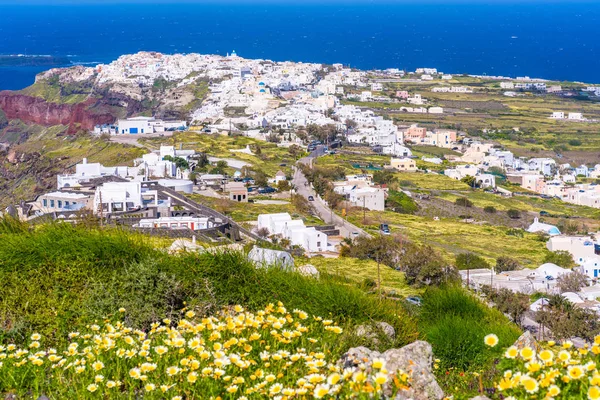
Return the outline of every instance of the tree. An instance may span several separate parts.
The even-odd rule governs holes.
[[[291,188],[291,186],[288,180],[282,180],[278,182],[277,187],[279,191],[289,191]]]
[[[388,185],[398,180],[397,179],[397,178],[392,171],[386,170],[382,170],[380,171],[375,171],[373,174],[373,182],[377,183],[378,184],[386,184]]]
[[[336,209],[340,203],[344,201],[345,197],[344,196],[337,193],[330,188],[325,192],[325,194],[324,198],[327,203],[331,209]]]
[[[486,293],[495,304],[497,309],[504,313],[509,315],[515,323],[520,324],[523,316],[529,309],[530,302],[529,298],[526,294],[516,293],[506,288],[502,288],[498,290],[489,288]]]
[[[477,181],[475,177],[470,175],[467,175],[460,180],[465,183],[469,186],[473,188],[477,187]]]
[[[481,257],[473,253],[467,252],[469,253],[463,253],[457,254],[455,258],[456,266],[459,270],[482,269],[486,269],[490,267],[487,261],[486,261]]]
[[[410,197],[403,192],[389,190],[388,194],[388,198],[386,200],[386,206],[393,210],[394,212],[406,214],[414,214],[419,208],[418,204]]]
[[[356,121],[350,119],[346,119],[345,122],[346,129],[349,130],[354,128],[358,125]]]
[[[176,166],[182,170],[186,170],[189,169],[189,165],[188,161],[180,157],[176,157],[174,158],[169,155],[163,157],[163,160],[174,162]]]
[[[566,251],[557,251],[553,252],[548,252],[544,258],[544,263],[552,263],[564,268],[572,268],[575,264],[572,257],[570,253]]]
[[[448,266],[439,254],[431,246],[421,246],[410,243],[405,245],[398,269],[405,273],[407,283],[419,287],[433,285],[437,286],[449,282],[456,281],[460,278],[457,271],[453,266]]]
[[[599,322],[596,314],[585,309],[574,307],[572,303],[559,295],[553,295],[548,297],[550,302],[545,309],[538,312],[535,317],[537,322],[549,328],[553,337],[559,340],[566,339],[577,336],[593,342],[595,334],[596,336],[600,329]]]
[[[261,239],[264,239],[268,237],[270,233],[268,229],[269,228],[264,227],[257,230],[256,233]]]
[[[256,185],[260,187],[264,187],[268,185],[268,176],[261,170],[255,170],[254,173],[253,179],[254,179]]]
[[[469,208],[473,206],[473,203],[468,199],[464,197],[460,197],[455,200],[455,204],[458,206],[466,207]]]
[[[570,292],[578,292],[587,285],[587,276],[579,271],[572,271],[571,273],[565,274],[559,277],[559,280],[557,286],[561,293]]]
[[[521,266],[518,261],[512,258],[506,256],[502,256],[497,258],[496,262],[495,271],[497,273],[505,272],[506,271],[514,271],[520,269]]]
[[[301,155],[304,153],[304,152],[301,147],[295,144],[292,144],[288,149],[289,154],[295,159],[296,159]]]
[[[515,209],[511,209],[507,210],[507,215],[512,219],[519,219],[521,216],[520,211]]]
[[[497,211],[495,207],[491,206],[485,206],[483,209],[484,212],[489,213],[496,213],[496,211]]]

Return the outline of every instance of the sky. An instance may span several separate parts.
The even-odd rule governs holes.
[[[595,3],[599,0],[0,0],[0,4],[23,5],[39,4],[46,5],[74,5],[97,4],[158,4],[156,3],[169,4],[202,3],[221,3],[234,4],[238,3],[251,4],[345,4],[351,3],[356,4],[400,4],[404,3],[411,4],[479,4],[483,5],[488,4],[503,4],[512,5],[530,3],[566,3],[570,4],[577,3]]]

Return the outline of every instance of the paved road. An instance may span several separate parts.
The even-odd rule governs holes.
[[[332,224],[339,228],[341,237],[349,237],[356,236],[352,234],[356,232],[359,234],[370,237],[371,235],[360,228],[346,221],[342,218],[334,213],[332,211],[325,203],[318,198],[316,193],[311,187],[306,178],[299,168],[294,168],[294,174],[292,182],[296,189],[297,193],[308,199],[308,196],[313,196],[315,200],[311,202],[317,213],[325,222]],[[298,163],[306,164],[312,166],[312,162],[316,157],[324,155],[324,146],[320,146],[308,156],[299,160]]]

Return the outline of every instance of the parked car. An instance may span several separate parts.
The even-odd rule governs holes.
[[[308,201],[314,201],[314,197],[311,195],[309,196],[308,197]]]
[[[546,211],[540,211],[539,214],[541,216],[549,216],[549,213]]]
[[[388,224],[380,224],[379,231],[380,229],[381,234],[386,235],[390,235],[391,232],[390,231]]]
[[[264,194],[273,193],[277,191],[275,188],[270,187],[266,186],[268,187],[262,187],[258,189],[258,193],[260,194]]]
[[[410,296],[412,297],[407,297],[406,300],[408,303],[417,306],[421,306],[422,304],[422,300],[420,297],[416,296]]]
[[[355,231],[351,233],[352,238],[356,238],[360,235],[359,232]]]

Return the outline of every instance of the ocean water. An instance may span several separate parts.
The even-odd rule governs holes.
[[[242,57],[331,63],[338,62],[363,69],[396,67],[411,70],[419,67],[435,67],[444,72],[516,76],[526,76],[600,83],[600,4],[567,2],[512,4],[451,4],[379,3],[346,5],[324,1],[323,5],[315,4],[199,4],[13,5],[0,5],[0,54],[47,54],[70,57],[74,62],[89,63],[109,62],[123,54],[146,50],[169,53],[190,52],[225,54],[234,50]],[[0,68],[0,89],[19,89],[32,83],[36,73],[47,68]]]

